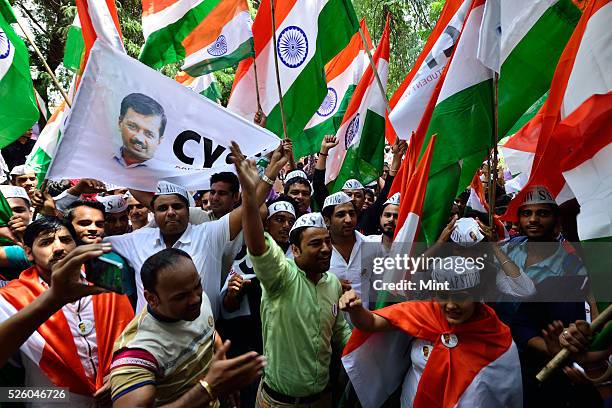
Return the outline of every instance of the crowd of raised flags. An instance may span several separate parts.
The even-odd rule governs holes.
[[[67,387],[83,405],[108,387],[117,406],[166,403],[237,406],[239,398],[246,406],[381,406],[389,398],[404,407],[534,406],[558,397],[570,406],[610,400],[610,325],[596,336],[589,330],[590,315],[603,314],[610,297],[609,263],[599,253],[612,238],[612,37],[607,25],[612,19],[610,0],[447,0],[420,54],[397,90],[387,99],[392,25],[388,15],[380,37],[372,41],[364,18],[360,23],[350,0],[262,0],[256,12],[247,0],[142,0],[143,47],[137,61],[126,54],[114,0],[76,0],[77,13],[67,33],[63,65],[74,75],[64,100],[51,111],[33,87],[27,43],[20,35],[9,0],[0,0],[0,148],[8,152],[37,121],[45,122],[29,155],[11,169],[0,163],[6,185],[0,188],[0,338],[11,320],[49,289],[50,276],[39,277],[34,247],[40,227],[58,231],[73,223],[78,244],[98,244],[103,237],[133,270],[134,297],[95,295],[87,312],[100,337],[92,375],[72,349],[61,345],[73,322],[52,314],[74,298],[53,293],[54,302],[32,338],[15,345],[56,386]],[[439,254],[442,242],[455,244],[447,258],[468,257],[472,242],[492,242],[499,304],[479,302],[475,291],[491,279],[478,272],[435,268],[427,275],[450,285],[445,301],[387,304],[401,291],[383,290],[375,296],[371,285],[375,277],[366,265],[372,256],[421,256]],[[154,319],[174,311],[152,295],[166,265],[159,255],[168,248],[167,258],[178,264],[189,258],[202,280],[193,326],[177,314],[177,360],[157,349],[148,337],[159,325],[164,342],[172,342],[172,330]],[[535,312],[519,301],[546,287],[546,274],[566,275],[582,280],[588,271],[587,315],[543,306]],[[565,346],[577,361],[545,387],[534,385],[533,367],[541,367]],[[232,354],[216,333],[218,318],[221,334],[253,336],[262,341],[244,344],[267,358],[269,368],[261,357]],[[214,72],[237,67],[227,107]],[[86,227],[75,221],[76,208],[106,215]],[[473,301],[456,313],[445,309],[460,293]],[[560,248],[541,256],[531,241],[552,242]],[[158,70],[178,62],[182,69],[170,80]],[[159,395],[140,394],[144,385],[157,381]],[[225,323],[246,317],[247,334]],[[385,283],[403,279],[404,270],[384,275]],[[59,261],[57,269],[68,277],[71,263]],[[145,325],[129,324],[133,309]],[[82,240],[81,227],[100,239]],[[228,208],[203,208],[205,199]],[[130,374],[132,363],[149,373]],[[105,307],[112,311],[106,321],[98,316]],[[127,163],[126,153],[142,157]],[[78,328],[85,339],[93,330]],[[591,335],[596,341],[585,358]],[[113,355],[112,342],[123,339]],[[109,383],[100,373],[115,375]]]

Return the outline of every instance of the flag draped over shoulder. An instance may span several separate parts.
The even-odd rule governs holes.
[[[293,138],[301,135],[305,126],[319,107],[327,94],[327,85],[325,79],[325,65],[344,49],[358,29],[359,24],[350,0],[280,0],[275,2],[276,35],[278,66],[288,133],[288,137]],[[277,135],[282,136],[283,132],[278,89],[275,71],[275,61],[270,2],[262,1],[253,24],[253,30],[256,64],[259,90],[255,85],[255,61],[251,58],[244,60],[239,64],[235,77],[228,108],[248,120],[252,120],[258,110],[257,99],[257,92],[259,92],[262,110],[267,117],[266,127]]]
[[[378,408],[402,383],[406,370],[409,366],[410,338],[417,338],[433,343],[433,349],[430,353],[416,390],[413,404],[414,408],[445,407],[470,407],[481,406],[522,407],[522,386],[520,365],[517,348],[512,340],[509,328],[500,321],[493,310],[485,304],[478,304],[480,309],[473,319],[460,325],[450,326],[436,302],[405,302],[377,310],[373,313],[386,318],[398,331],[373,333],[355,329],[343,352],[342,362],[363,408]],[[454,334],[457,338],[457,346],[450,348],[444,345],[441,338],[445,335]]]
[[[253,55],[253,37],[247,0],[143,0],[142,24],[145,42],[139,58],[144,63],[154,68],[160,68],[164,65],[185,60],[182,69],[192,76],[197,76],[235,65],[240,61]]]
[[[7,146],[18,138],[38,120],[39,116],[36,99],[30,72],[28,51],[23,41],[14,31],[11,24],[17,22],[8,0],[0,0],[0,148]]]
[[[339,141],[338,145],[330,150],[326,168],[325,179],[326,184],[333,182],[332,192],[339,191],[347,179],[358,179],[365,185],[377,179],[382,171],[385,139],[384,137],[386,101],[386,94],[383,94],[378,83],[372,66],[368,65],[365,73],[356,87],[336,135]],[[387,84],[389,60],[389,20],[388,18],[379,43],[373,58],[373,60],[384,90]]]
[[[330,61],[325,68],[325,75],[327,83],[327,94],[319,107],[305,127],[302,135],[293,139],[293,152],[296,157],[302,157],[318,152],[322,139],[327,135],[334,135],[340,126],[350,100],[369,63],[360,33],[355,33],[346,48]],[[361,20],[360,25],[366,39],[368,49],[373,49],[372,44],[365,20]]]

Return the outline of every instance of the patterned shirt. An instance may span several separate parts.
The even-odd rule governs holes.
[[[155,317],[147,307],[129,324],[115,343],[113,361],[111,365],[111,395],[113,401],[126,394],[140,387],[151,384],[156,387],[156,405],[162,405],[173,401],[192,388],[204,376],[208,369],[213,356],[214,334],[215,330],[213,316],[208,298],[203,294],[200,316],[196,320],[171,322],[162,321]]]

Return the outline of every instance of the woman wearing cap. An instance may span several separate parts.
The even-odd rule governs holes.
[[[461,257],[453,257],[453,262],[444,262],[432,271],[432,279],[444,284],[448,290],[436,291],[433,301],[405,302],[374,311],[366,310],[353,290],[347,291],[339,301],[340,309],[348,312],[355,329],[344,351],[344,365],[362,405],[366,407],[380,406],[397,387],[401,385],[401,407],[469,407],[480,406],[522,407],[521,370],[517,351],[508,327],[501,322],[490,307],[479,301],[480,273],[476,267],[467,268],[465,263],[460,264]],[[375,333],[399,331],[409,335],[399,337],[390,333]]]
[[[486,272],[482,274],[483,292],[488,300],[497,301],[499,293],[522,298],[534,295],[536,291],[533,281],[515,264],[509,260],[508,256],[496,245],[493,231],[478,220],[471,218],[458,218],[454,216],[444,229],[435,245],[425,252],[426,257],[438,256],[449,251],[452,255],[481,260],[481,269]],[[490,242],[491,246],[482,246],[486,242]]]

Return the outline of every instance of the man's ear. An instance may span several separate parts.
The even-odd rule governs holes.
[[[326,216],[324,216],[324,221],[326,225],[326,226],[329,230],[331,223],[331,218]]]
[[[28,260],[32,263],[34,263],[34,259],[32,250],[30,247],[26,246],[24,246],[25,252]]]
[[[158,307],[159,303],[159,298],[156,294],[145,289],[144,292],[144,296],[147,303],[153,308],[154,308]]]
[[[294,256],[294,258],[296,258],[300,257],[301,253],[301,249],[296,245],[292,243],[291,246],[292,251]]]

